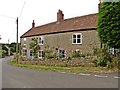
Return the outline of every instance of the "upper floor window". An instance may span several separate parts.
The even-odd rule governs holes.
[[[42,36],[41,35],[38,39],[38,44],[43,45],[44,43],[44,37]]]
[[[26,44],[26,38],[23,38],[23,42],[25,46]]]
[[[80,33],[76,33],[72,35],[72,44],[82,44],[82,34]]]
[[[24,41],[26,41],[26,38],[24,38]]]

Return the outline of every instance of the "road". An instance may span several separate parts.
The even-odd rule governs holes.
[[[8,60],[12,58],[11,57],[7,57],[7,58],[2,59],[2,88],[118,88],[118,82],[117,73],[109,74],[108,73],[106,78],[105,74],[103,74],[104,76],[95,75],[83,74],[74,74],[58,72],[47,71],[37,70],[33,70],[12,66],[8,64]]]

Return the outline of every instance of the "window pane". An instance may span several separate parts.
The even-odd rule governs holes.
[[[42,39],[41,44],[43,44],[43,40]]]
[[[41,42],[41,37],[39,39]]]
[[[76,43],[76,39],[73,39],[73,43]]]
[[[44,43],[44,39],[41,35],[41,37],[39,37],[39,44],[43,44]]]
[[[77,39],[77,43],[81,43],[81,39]]]
[[[77,35],[77,38],[81,38],[81,35]]]
[[[65,50],[59,50],[59,56],[60,58],[64,58],[65,56]]]
[[[73,35],[73,38],[76,38],[76,35]]]
[[[39,51],[39,57],[43,57],[44,52],[43,51]]]

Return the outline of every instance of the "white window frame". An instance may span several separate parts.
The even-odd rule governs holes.
[[[23,42],[25,46],[26,44],[27,39],[25,38],[23,38]]]
[[[38,53],[38,58],[42,59],[43,57],[42,56],[44,55],[41,55],[45,53],[44,52],[43,50],[39,50]],[[39,53],[40,51],[41,53]],[[44,53],[42,53],[42,52],[43,52]]]
[[[26,41],[26,38],[23,38],[24,41]]]
[[[24,48],[22,50],[22,56],[27,56],[27,50],[28,49]],[[26,53],[25,51],[26,49]]]
[[[72,44],[78,44],[82,44],[82,33],[76,33],[72,34]],[[79,34],[81,36],[80,39],[81,42],[79,43],[77,41],[78,38],[77,37]],[[73,38],[73,35],[77,35],[76,36],[76,38]],[[73,42],[74,40],[73,39],[77,40],[76,41],[76,43]]]
[[[43,36],[39,36],[38,39],[38,44],[40,45],[44,45],[44,37]],[[41,37],[41,41],[40,39]],[[42,42],[43,42],[43,43],[42,44]]]
[[[58,55],[60,58],[59,53],[60,55],[60,50],[64,50],[65,52],[64,53],[64,57],[61,58],[65,58],[66,56],[66,50],[64,49],[58,49]]]

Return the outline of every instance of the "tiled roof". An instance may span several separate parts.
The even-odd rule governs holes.
[[[64,21],[59,22],[55,21],[57,22],[54,22],[40,26],[32,28],[21,36],[22,37],[26,37],[39,35],[46,34],[61,32],[66,32],[64,31],[68,32],[66,31],[80,30],[85,29],[96,28],[97,24],[98,16],[96,12],[95,14],[91,14],[83,16],[76,17],[67,19],[62,20]]]

